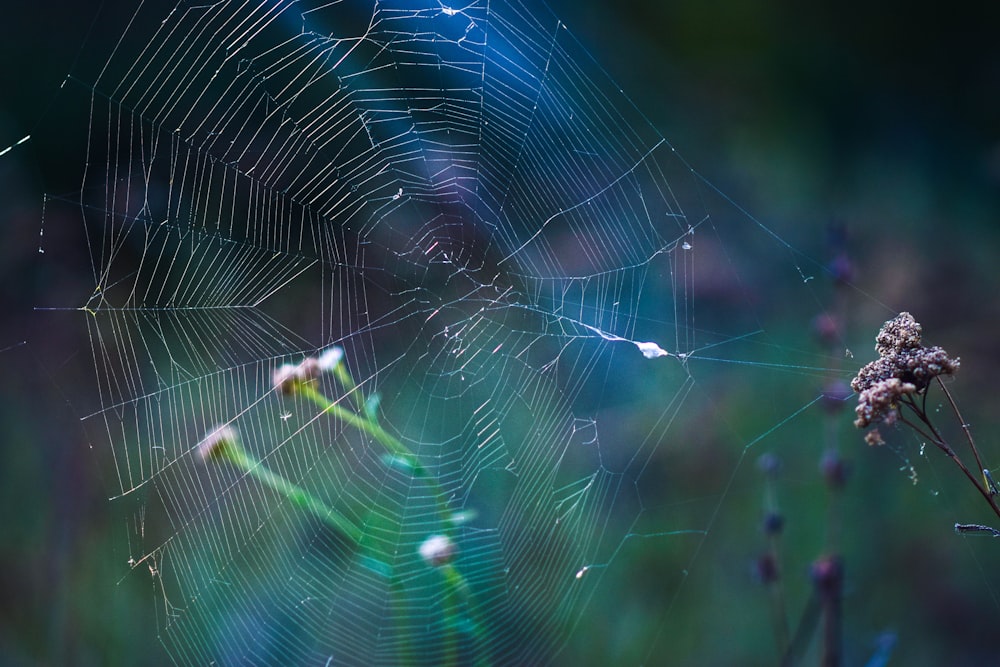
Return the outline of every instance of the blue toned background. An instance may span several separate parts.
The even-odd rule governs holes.
[[[857,365],[869,360],[876,327],[896,310],[911,310],[924,325],[928,339],[964,359],[954,390],[991,463],[1000,460],[992,389],[998,365],[1000,226],[1000,54],[994,34],[1000,12],[982,6],[869,3],[624,2],[558,2],[552,9],[669,140],[714,184],[807,255],[824,263],[846,251],[857,289],[840,298],[832,285],[817,285],[815,302],[789,301],[790,281],[771,282],[754,308],[797,321],[846,301],[845,339]],[[9,664],[170,664],[157,642],[153,588],[148,577],[122,577],[124,528],[109,510],[106,478],[78,421],[95,404],[86,331],[71,314],[34,310],[40,306],[83,303],[90,292],[87,241],[79,225],[46,220],[46,245],[66,259],[41,271],[37,256],[42,196],[77,190],[88,109],[68,103],[58,89],[67,72],[99,64],[132,10],[129,2],[108,3],[104,10],[118,19],[93,21],[97,10],[83,2],[7,7],[0,86],[0,149],[30,134],[32,139],[0,157],[0,244],[4,316],[0,326],[4,436],[0,458],[3,530],[0,534],[0,653]],[[759,370],[700,374],[699,392],[713,401],[713,413],[684,412],[680,439],[661,445],[644,481],[670,485],[672,499],[689,499],[652,515],[666,525],[704,525],[706,506],[697,499],[728,494],[704,547],[690,562],[672,558],[672,542],[628,543],[612,579],[561,656],[567,664],[776,664],[766,594],[754,577],[754,564],[765,545],[759,526],[765,485],[754,464],[758,454],[771,450],[785,461],[777,492],[787,515],[782,568],[793,623],[809,599],[808,565],[824,551],[828,495],[818,470],[828,418],[816,410],[786,424],[745,452],[745,446],[816,395],[822,379],[783,382]],[[846,664],[865,664],[887,631],[898,637],[890,664],[988,664],[996,658],[993,640],[1000,625],[997,594],[1000,548],[991,540],[962,540],[950,532],[953,521],[990,521],[974,494],[936,452],[921,460],[916,442],[898,437],[898,450],[865,448],[846,413],[832,419],[854,473],[843,495],[841,549],[847,574],[843,615]],[[789,348],[822,348],[811,330],[780,332]],[[750,278],[786,258],[748,257],[739,270]],[[656,386],[631,388],[635,395],[656,397]],[[912,462],[920,481],[912,485],[906,463]]]

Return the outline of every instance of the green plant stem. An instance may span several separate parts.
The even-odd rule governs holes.
[[[324,411],[352,426],[370,435],[383,446],[390,454],[403,460],[417,475],[426,480],[434,495],[439,515],[444,525],[444,532],[450,535],[452,528],[451,511],[442,489],[414,455],[403,443],[377,423],[366,417],[353,412],[328,398],[317,390],[312,384],[300,383],[296,387],[297,392],[314,403]]]
[[[450,614],[453,619],[458,617],[457,610],[460,602],[468,610],[466,615],[472,631],[473,642],[476,647],[477,658],[475,664],[479,667],[484,667],[490,664],[485,655],[485,648],[482,644],[486,638],[483,628],[475,612],[476,608],[468,583],[464,577],[454,564],[446,563],[438,567],[446,584],[448,601],[445,608],[450,610]]]
[[[353,380],[339,363],[333,371],[341,385],[350,393],[355,395],[354,403],[359,406],[360,415],[333,401],[317,390],[312,383],[298,383],[294,390],[327,413],[371,436],[385,448],[389,454],[399,458],[419,476],[424,479],[434,495],[439,517],[443,525],[442,533],[449,536],[454,532],[452,513],[444,492],[434,477],[430,475],[412,451],[398,439],[364,413],[365,402]],[[445,609],[447,629],[445,664],[450,665],[458,664],[457,646],[457,622],[459,601],[465,605],[475,644],[480,644],[484,638],[483,627],[474,614],[475,606],[467,581],[458,569],[450,562],[437,567],[445,583],[447,600]],[[480,655],[476,665],[488,665],[488,661]]]
[[[458,664],[458,634],[457,619],[459,618],[458,603],[454,586],[450,581],[446,569],[455,569],[449,563],[439,568],[443,575],[448,589],[446,593],[444,604],[444,633],[445,637],[444,644],[445,653],[444,658],[444,664],[450,666]]]
[[[286,478],[270,470],[261,462],[246,453],[247,452],[233,443],[223,449],[225,458],[294,504],[307,510],[358,545],[363,537],[363,532],[348,519]]]
[[[350,374],[342,360],[332,368],[333,375],[344,388],[346,394],[351,396],[359,412],[365,413],[365,398]]]
[[[397,627],[402,629],[400,633],[400,640],[402,647],[399,653],[396,657],[396,663],[402,667],[408,667],[411,662],[410,649],[406,640],[407,636],[407,627],[409,623],[408,615],[406,612],[404,588],[398,576],[392,576],[390,583],[390,592],[391,600],[395,602],[394,616],[396,617]]]

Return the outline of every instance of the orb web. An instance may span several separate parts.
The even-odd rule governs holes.
[[[139,7],[99,71],[72,80],[89,98],[89,135],[81,191],[70,197],[87,231],[94,287],[82,307],[92,344],[99,408],[84,419],[113,473],[112,508],[126,521],[128,568],[151,575],[158,600],[159,635],[172,659],[181,664],[530,664],[551,662],[602,613],[589,604],[625,548],[654,540],[693,559],[726,493],[727,469],[708,491],[708,512],[676,521],[656,510],[658,470],[649,462],[676,439],[676,426],[703,367],[729,361],[797,373],[820,372],[758,341],[770,308],[749,298],[775,273],[786,287],[781,299],[810,288],[798,254],[779,236],[733,205],[687,165],[552,13],[529,2],[467,2],[227,2]],[[339,371],[310,377],[308,387],[330,405],[274,384],[275,373],[336,350]],[[204,455],[204,444],[223,428],[232,429],[246,465]],[[429,539],[444,534],[454,544],[443,565],[421,554]],[[764,256],[771,270],[749,272]],[[679,584],[665,582],[667,601]]]

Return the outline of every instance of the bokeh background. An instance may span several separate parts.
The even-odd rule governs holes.
[[[560,2],[551,6],[662,133],[714,184],[808,256],[823,262],[850,260],[853,287],[847,289],[820,275],[813,302],[788,301],[781,282],[764,294],[768,313],[788,312],[787,348],[825,350],[814,330],[794,326],[807,313],[835,312],[855,367],[871,359],[873,333],[894,311],[909,310],[924,324],[927,337],[964,360],[953,389],[991,465],[1000,465],[994,380],[1000,364],[1000,52],[995,35],[1000,13],[991,3],[836,2]],[[1000,546],[991,539],[962,539],[951,532],[954,521],[991,521],[984,504],[937,451],[921,457],[918,442],[900,433],[887,448],[868,449],[850,425],[851,414],[811,410],[754,441],[822,391],[824,377],[791,378],[752,370],[700,374],[697,406],[678,428],[683,436],[660,448],[646,478],[670,480],[677,504],[652,514],[675,526],[705,524],[705,513],[727,489],[712,531],[696,554],[670,539],[623,549],[607,597],[593,600],[587,621],[560,656],[567,664],[776,664],[768,593],[755,577],[755,563],[766,547],[760,525],[766,485],[755,461],[769,451],[784,462],[774,487],[785,519],[780,565],[792,625],[810,597],[809,565],[830,549],[831,497],[818,464],[833,439],[853,471],[839,501],[840,538],[835,543],[846,570],[843,628],[845,664],[865,664],[889,634],[895,637],[890,665],[977,665],[994,663],[1000,620]],[[94,401],[85,328],[76,314],[37,308],[82,304],[92,287],[83,228],[46,221],[46,247],[61,248],[66,260],[56,267],[38,262],[42,196],[76,190],[88,110],[67,103],[58,89],[66,74],[103,58],[130,12],[131,2],[106,3],[102,20],[89,3],[19,3],[5,9],[6,36],[0,45],[0,148],[30,134],[31,140],[0,157],[0,256],[3,315],[0,325],[3,442],[0,446],[0,660],[6,664],[170,664],[157,641],[150,579],[123,576],[123,531],[106,500],[109,483],[78,421]],[[779,257],[760,257],[740,270],[765,272]],[[817,641],[805,659],[815,663]]]

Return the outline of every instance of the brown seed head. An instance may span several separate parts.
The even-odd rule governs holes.
[[[881,357],[862,368],[851,382],[852,389],[859,394],[855,426],[864,427],[874,422],[882,421],[893,422],[898,416],[898,401],[905,396],[923,393],[934,378],[943,375],[950,375],[957,371],[960,365],[959,358],[951,358],[941,347],[926,347],[922,345],[921,327],[908,312],[904,312],[883,325],[876,339],[876,349]]]
[[[909,312],[902,312],[896,317],[884,323],[876,338],[876,351],[882,356],[890,356],[893,352],[907,349],[920,347],[922,338],[922,328]]]
[[[856,410],[857,418],[854,423],[857,427],[862,428],[878,421],[894,421],[895,414],[898,410],[898,404],[901,398],[916,393],[917,389],[914,384],[902,382],[899,378],[892,377],[875,383],[867,389],[861,392]]]

